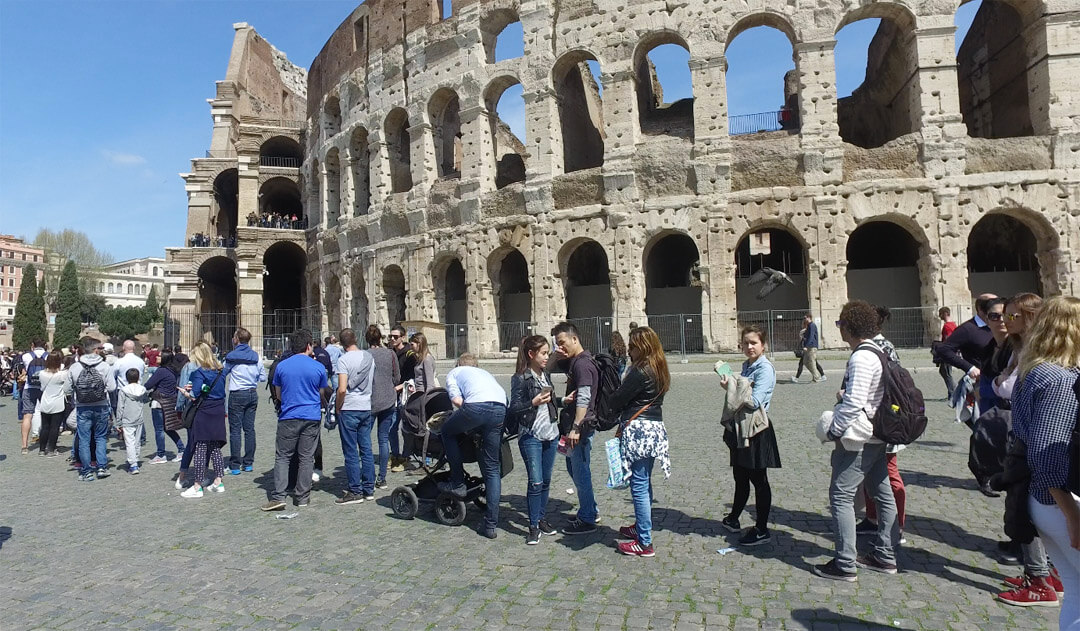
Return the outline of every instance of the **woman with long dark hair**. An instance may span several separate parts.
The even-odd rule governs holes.
[[[151,396],[151,410],[156,442],[156,454],[149,460],[149,464],[161,464],[169,462],[166,453],[166,436],[172,439],[177,450],[174,460],[184,453],[184,443],[177,431],[183,427],[176,408],[178,366],[174,362],[175,357],[171,350],[165,349],[159,357],[160,368],[154,371],[145,385]]]
[[[415,353],[414,383],[417,391],[424,392],[435,387],[436,377],[436,368],[434,360],[429,351],[427,339],[424,334],[417,332],[412,335],[410,339]]]
[[[68,374],[63,367],[63,358],[60,350],[55,350],[46,357],[44,369],[39,372],[39,377],[42,395],[38,405],[42,421],[39,437],[39,456],[54,456],[58,455],[56,448],[57,441],[65,416],[66,398],[70,391],[68,384]]]
[[[628,354],[631,363],[619,388],[609,401],[611,411],[618,411],[621,422],[618,431],[624,467],[630,474],[630,491],[634,506],[635,524],[619,528],[619,537],[630,540],[617,543],[618,551],[629,556],[650,557],[655,555],[651,537],[652,526],[651,511],[653,497],[651,477],[654,465],[658,460],[666,478],[670,475],[670,465],[668,437],[663,420],[662,407],[665,395],[670,388],[671,379],[665,355],[657,334],[650,327],[638,327],[629,333]]]
[[[523,338],[519,346],[516,369],[511,381],[511,397],[507,417],[514,420],[520,429],[519,446],[528,476],[527,498],[529,517],[529,534],[525,542],[529,545],[536,545],[542,535],[553,535],[556,531],[545,518],[553,467],[559,439],[558,417],[550,375],[545,368],[548,361],[550,349],[547,339],[539,334]]]

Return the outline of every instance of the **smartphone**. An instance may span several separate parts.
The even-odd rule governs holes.
[[[546,386],[541,389],[541,394],[549,394],[553,392],[553,386],[548,385],[550,386]]]

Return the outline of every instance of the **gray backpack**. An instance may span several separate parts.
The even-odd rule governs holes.
[[[95,367],[88,365],[80,360],[79,362],[83,369],[81,371],[74,384],[75,395],[77,403],[86,404],[96,403],[106,399],[106,387],[105,382],[101,375]]]

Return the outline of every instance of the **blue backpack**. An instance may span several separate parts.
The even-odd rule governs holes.
[[[32,359],[27,367],[26,387],[32,389],[41,389],[40,377],[39,374],[45,367],[45,359],[49,354],[43,351],[40,356],[31,351]]]

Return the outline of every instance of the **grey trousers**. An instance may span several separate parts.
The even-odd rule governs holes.
[[[286,419],[277,421],[276,450],[274,469],[274,489],[270,496],[270,500],[281,501],[285,499],[289,481],[290,461],[295,453],[298,457],[299,465],[294,495],[297,504],[306,504],[309,500],[314,462],[314,456],[319,440],[321,422],[317,420]]]
[[[897,511],[888,476],[885,444],[867,442],[861,451],[847,451],[838,442],[831,456],[832,473],[829,494],[831,511],[834,521],[836,549],[836,563],[839,569],[848,572],[856,572],[856,519],[853,500],[861,483],[876,502],[878,511],[878,531],[874,539],[873,554],[879,560],[895,564],[895,556],[891,542],[900,534],[893,531],[897,526]]]

